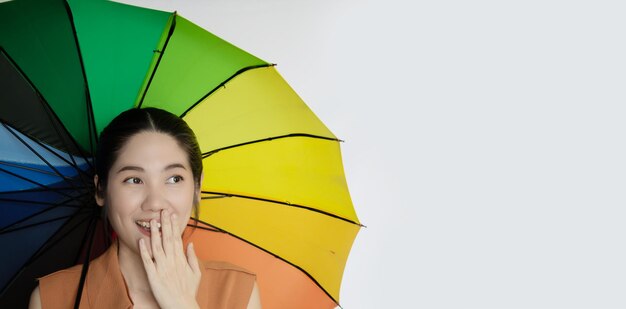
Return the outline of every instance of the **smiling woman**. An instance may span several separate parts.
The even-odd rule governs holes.
[[[132,136],[120,151],[118,159],[111,169],[114,173],[109,175],[106,192],[103,197],[101,192],[96,199],[99,206],[105,206],[105,201],[108,201],[108,216],[111,225],[125,246],[131,248],[137,245],[141,237],[145,237],[149,241],[151,234],[150,227],[153,222],[160,231],[162,222],[160,217],[162,212],[166,212],[172,215],[177,215],[181,218],[190,218],[192,206],[195,204],[194,197],[197,199],[199,187],[194,187],[193,175],[184,151],[177,144],[176,140],[168,134],[146,131]],[[186,220],[179,220],[178,230],[182,231],[186,224]],[[97,174],[94,182],[99,183]],[[148,250],[152,257],[150,246]],[[179,162],[174,161],[183,159]]]
[[[118,237],[105,253],[91,262],[81,295],[77,298],[77,288],[81,275],[81,265],[53,273],[40,279],[38,286],[31,295],[30,308],[70,308],[77,299],[81,308],[261,308],[255,275],[241,267],[221,262],[198,261],[192,244],[183,250],[182,233],[192,212],[197,216],[202,175],[201,155],[195,136],[184,121],[171,113],[153,108],[127,110],[114,119],[103,131],[100,137],[96,157],[96,174],[94,178],[97,204],[102,207],[104,216]]]

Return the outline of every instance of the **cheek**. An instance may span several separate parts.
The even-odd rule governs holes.
[[[186,190],[183,192],[175,192],[170,196],[170,200],[175,208],[182,214],[189,212],[189,214],[193,206],[194,198],[194,194],[192,190]]]
[[[139,207],[141,201],[141,197],[138,192],[134,192],[127,190],[120,190],[112,189],[107,196],[110,217],[122,217],[127,215],[131,213]]]
[[[170,201],[172,202],[172,206],[175,207],[180,219],[184,217],[184,222],[191,216],[194,202],[194,192],[193,188],[187,188],[172,194]]]
[[[191,191],[185,191],[183,192],[179,191],[171,194],[169,200],[172,206],[177,214],[178,218],[179,228],[182,236],[187,225],[193,210],[193,203],[194,199],[193,190]]]

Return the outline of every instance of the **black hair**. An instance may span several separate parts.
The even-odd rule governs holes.
[[[142,132],[155,132],[167,134],[174,138],[187,155],[193,176],[195,192],[199,191],[202,169],[201,151],[195,135],[184,120],[174,114],[161,109],[149,107],[150,108],[134,108],[123,112],[113,119],[102,131],[99,138],[95,158],[95,172],[98,176],[98,182],[95,189],[96,193],[99,197],[104,198],[107,186],[110,169],[116,161],[120,151],[131,137]],[[194,195],[194,201],[192,217],[198,219],[199,211],[199,197]],[[108,229],[108,207],[105,202],[102,212],[102,218],[104,222],[104,227]]]

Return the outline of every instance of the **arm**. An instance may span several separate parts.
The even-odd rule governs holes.
[[[247,308],[248,309],[261,309],[261,304],[259,292],[257,282],[255,281],[252,292],[250,298]]]
[[[30,296],[29,309],[40,309],[42,308],[41,303],[39,288],[39,286],[37,286],[33,291]]]

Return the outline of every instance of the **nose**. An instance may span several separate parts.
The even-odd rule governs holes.
[[[162,195],[163,190],[157,187],[153,186],[149,186],[148,191],[147,189],[146,195],[142,204],[142,208],[144,211],[159,212],[164,209],[168,208],[169,203],[166,198]]]

